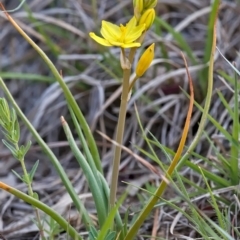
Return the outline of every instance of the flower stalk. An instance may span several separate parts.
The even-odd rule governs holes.
[[[126,114],[127,108],[129,88],[129,85],[131,70],[130,68],[126,68],[124,69],[123,70],[123,80],[122,87],[123,85],[122,91],[120,108],[117,127],[116,134],[116,142],[120,144],[116,145],[114,151],[113,167],[112,172],[112,176],[110,190],[110,211],[115,205],[116,196],[117,190],[119,172],[119,168],[121,156],[121,147],[119,146],[122,144],[125,125]],[[124,51],[123,48],[122,51]],[[124,52],[123,55],[124,57]]]

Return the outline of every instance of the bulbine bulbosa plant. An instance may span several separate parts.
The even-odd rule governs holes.
[[[1,6],[8,19],[14,27],[34,49],[45,62],[51,71],[55,79],[59,84],[65,97],[74,127],[81,144],[81,151],[79,148],[73,136],[72,131],[64,117],[60,119],[71,150],[85,176],[94,201],[97,215],[97,224],[93,219],[75,190],[65,171],[52,151],[44,141],[18,106],[16,102],[9,91],[2,78],[0,78],[0,86],[4,92],[7,100],[0,98],[0,122],[5,138],[3,141],[5,145],[12,153],[15,158],[21,163],[23,170],[23,175],[16,173],[14,174],[28,185],[28,194],[20,191],[0,181],[0,188],[12,194],[33,206],[35,211],[41,239],[47,239],[51,234],[46,226],[50,221],[52,226],[58,225],[73,239],[83,239],[80,233],[70,225],[68,221],[51,208],[42,202],[32,188],[31,184],[38,166],[39,162],[36,163],[28,173],[24,163],[24,157],[31,145],[30,142],[20,147],[18,142],[20,133],[18,118],[27,126],[32,135],[45,153],[55,168],[66,190],[70,196],[75,207],[82,219],[82,221],[89,234],[88,239],[93,240],[113,240],[117,239],[122,240],[131,240],[135,239],[139,229],[163,194],[178,163],[181,157],[186,140],[191,117],[194,99],[192,82],[188,70],[186,60],[182,54],[190,84],[190,102],[187,116],[179,146],[175,155],[164,175],[161,183],[153,194],[139,212],[132,224],[128,222],[128,213],[124,216],[118,211],[126,196],[125,193],[120,199],[116,200],[116,195],[118,187],[118,179],[127,107],[128,102],[131,97],[132,91],[137,80],[143,76],[150,66],[154,58],[154,53],[155,43],[151,43],[144,51],[138,60],[135,68],[133,68],[133,62],[136,55],[136,51],[140,51],[146,35],[153,23],[155,18],[155,8],[158,0],[133,0],[133,13],[128,22],[119,25],[103,20],[100,29],[101,37],[91,31],[89,34],[90,38],[99,44],[108,47],[116,47],[120,49],[120,54],[119,59],[122,70],[122,88],[120,108],[116,133],[115,146],[112,165],[111,180],[109,185],[106,179],[101,164],[100,155],[95,141],[83,114],[67,85],[63,80],[61,75],[49,58],[44,52],[24,31],[10,15],[5,10],[1,3]],[[215,45],[215,37],[213,43],[213,49]],[[210,98],[207,99],[209,104]],[[9,108],[8,101],[11,106]],[[212,57],[214,50],[212,50]]]

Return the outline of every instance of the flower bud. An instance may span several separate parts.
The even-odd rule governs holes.
[[[141,17],[139,21],[139,25],[144,24],[145,24],[145,30],[148,30],[151,26],[155,18],[155,11],[152,7],[151,9],[146,10],[142,16]]]
[[[140,17],[143,10],[143,1],[145,0],[133,0],[134,14],[137,20],[139,20]]]
[[[157,4],[157,0],[144,0],[143,8],[146,10],[152,8],[154,8]]]
[[[142,55],[138,62],[136,69],[136,75],[139,77],[141,77],[149,67],[154,57],[154,48],[155,44],[154,43],[150,45],[145,51]]]

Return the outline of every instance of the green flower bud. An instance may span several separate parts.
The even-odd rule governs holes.
[[[143,8],[146,10],[152,8],[154,8],[157,4],[157,0],[144,0]]]
[[[145,0],[133,0],[134,14],[134,15],[138,21],[140,17],[143,10],[143,3],[144,5],[143,1]]]
[[[139,25],[144,24],[145,24],[145,30],[148,30],[151,26],[155,18],[155,11],[152,7],[151,9],[146,10],[142,16],[141,17],[139,21]]]

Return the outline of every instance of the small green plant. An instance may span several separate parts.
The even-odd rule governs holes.
[[[30,148],[31,146],[31,142],[29,142],[25,145],[19,145],[20,137],[20,129],[19,124],[15,110],[12,107],[11,111],[7,102],[4,98],[0,98],[0,125],[5,139],[2,139],[2,141],[6,147],[10,150],[14,158],[20,162],[23,171],[23,175],[19,175],[16,171],[12,170],[16,177],[26,184],[28,188],[28,194],[33,198],[38,199],[38,194],[32,190],[32,185],[33,179],[39,163],[39,161],[36,161],[31,170],[28,172],[25,165],[25,156]],[[35,211],[37,222],[36,222],[42,239],[45,239],[42,220],[41,219],[39,211],[36,207]]]

